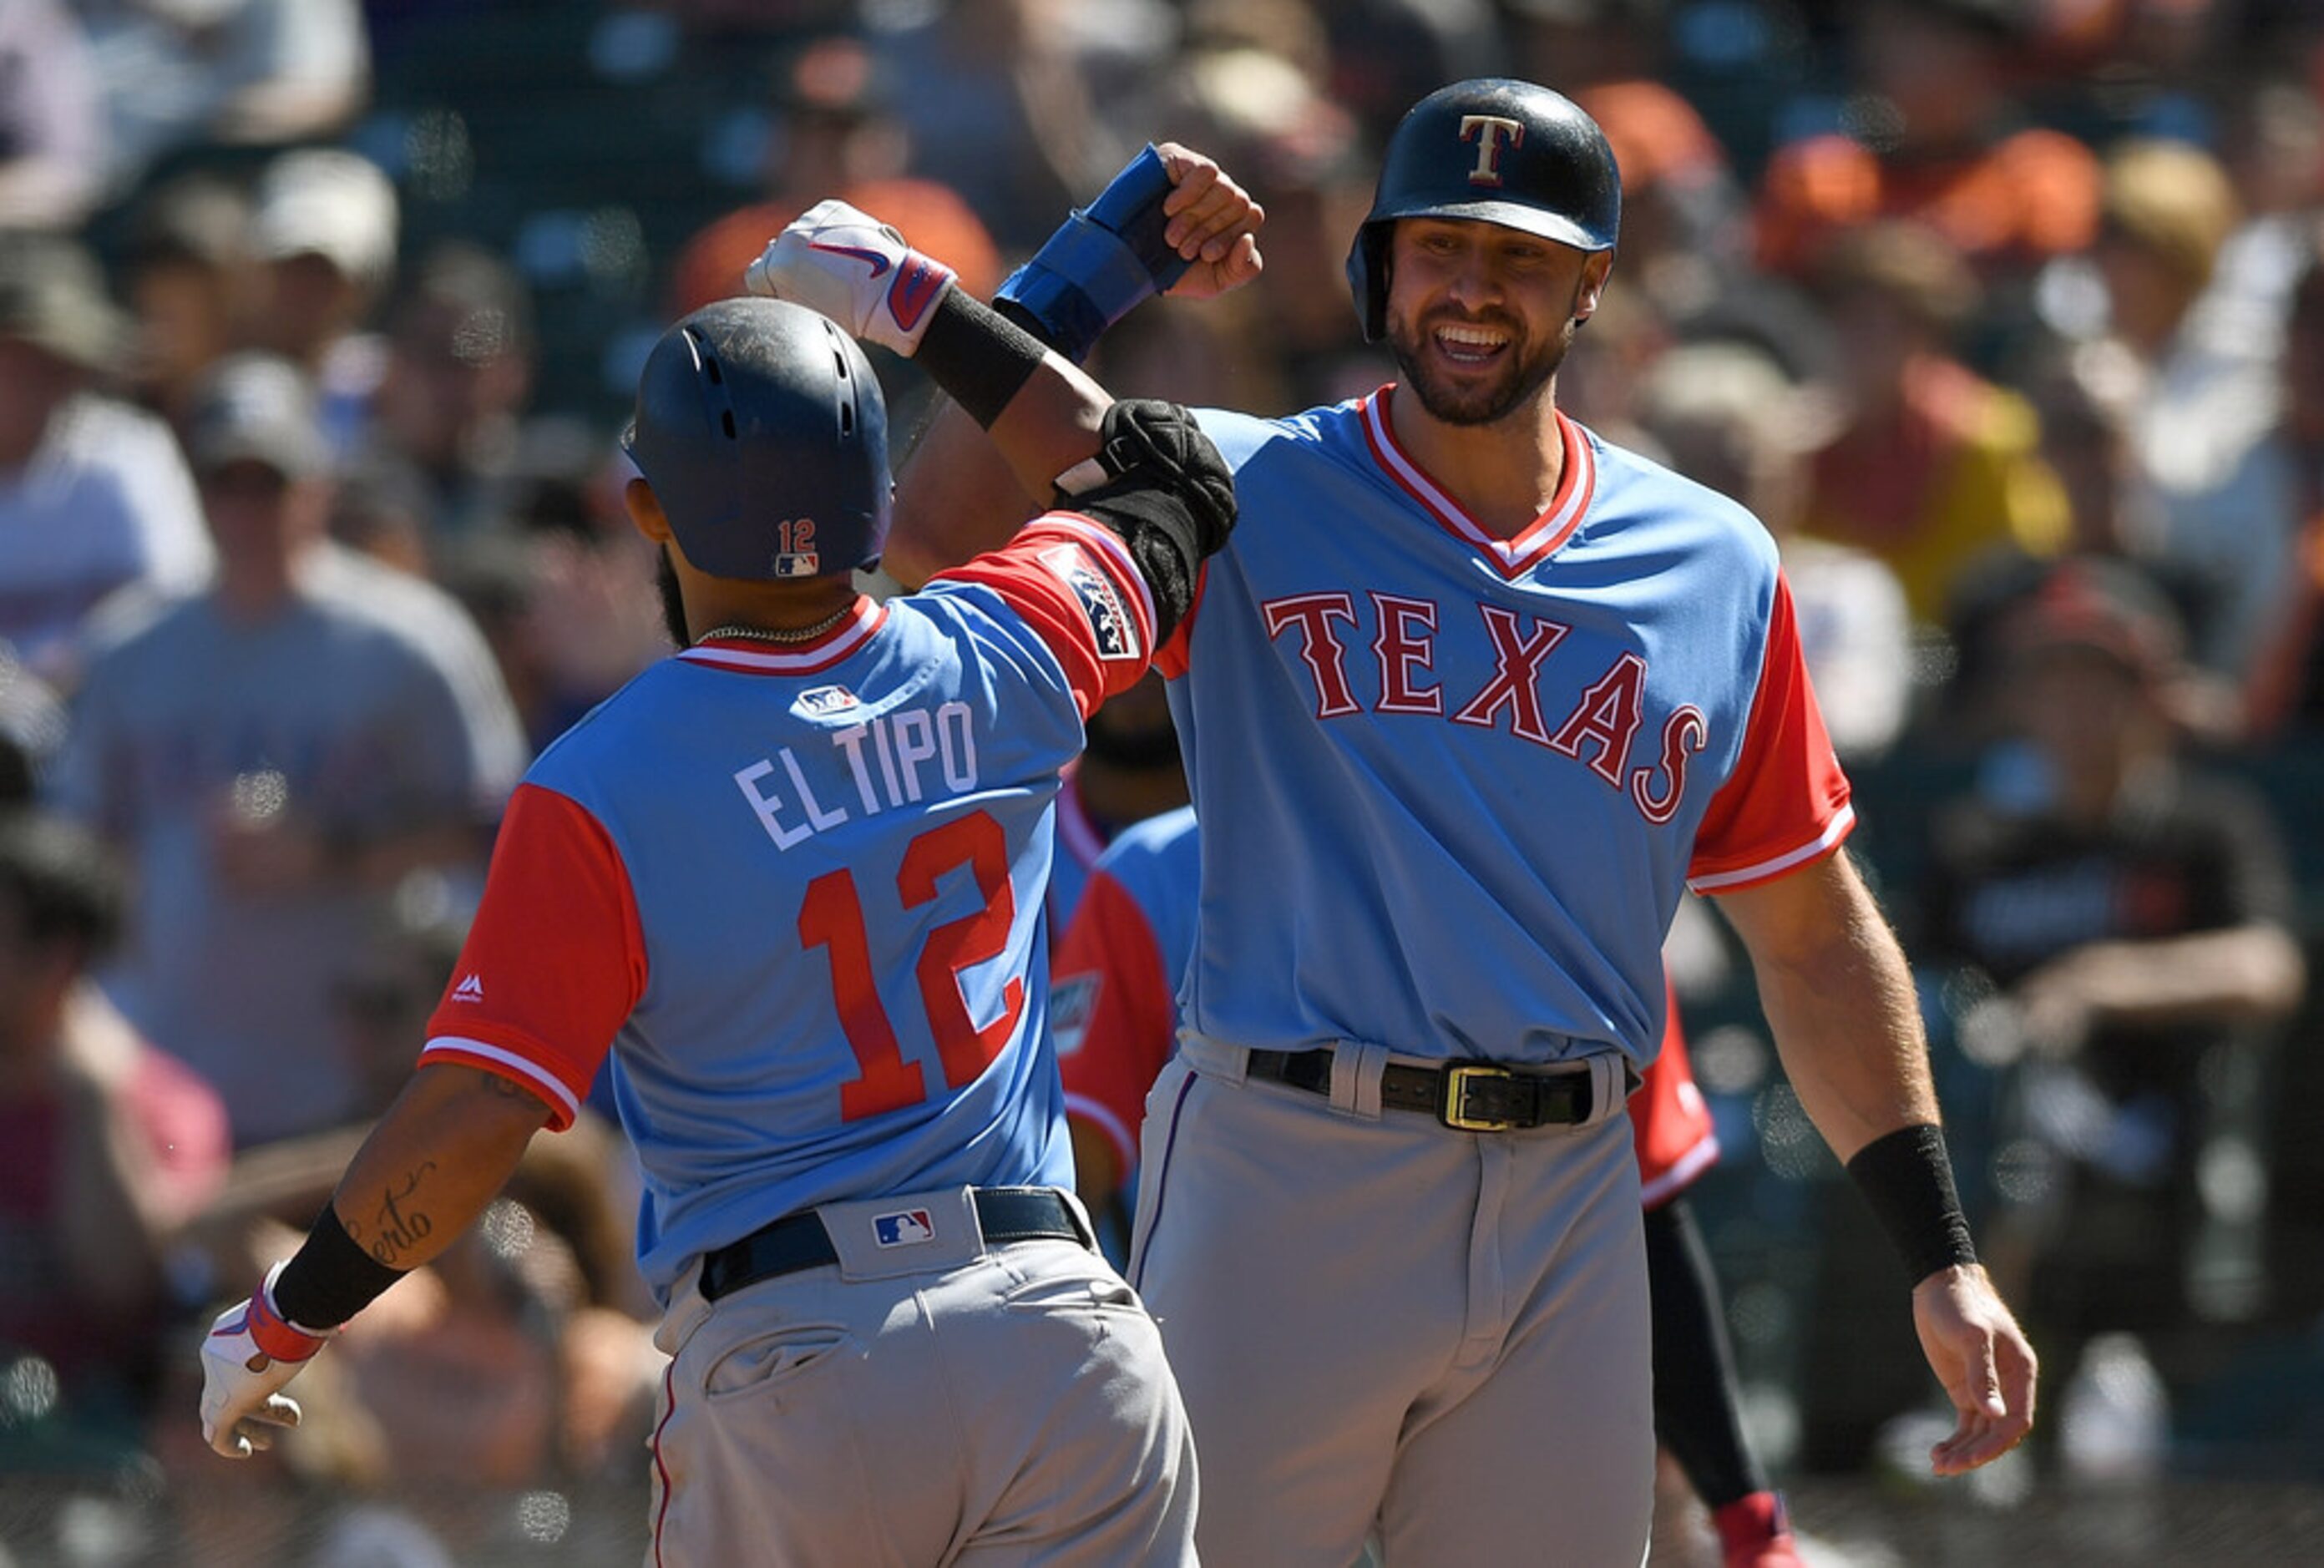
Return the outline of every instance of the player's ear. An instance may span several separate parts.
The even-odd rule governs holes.
[[[623,490],[623,502],[634,525],[648,540],[658,544],[666,544],[671,540],[671,531],[666,516],[650,484],[641,477],[632,477],[627,481]]]
[[[1591,254],[1587,256],[1577,287],[1572,318],[1577,323],[1586,320],[1598,308],[1613,263],[1613,253],[1609,250]]]

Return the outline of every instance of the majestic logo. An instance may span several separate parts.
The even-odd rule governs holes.
[[[908,333],[915,329],[924,311],[935,301],[945,281],[953,276],[951,269],[912,254],[900,267],[887,296],[887,307],[899,327]]]
[[[810,717],[821,717],[853,710],[862,706],[855,695],[844,686],[833,685],[816,687],[802,693],[797,700],[798,707]]]
[[[889,271],[890,262],[887,256],[879,252],[866,248],[809,242],[808,248],[820,252],[848,256],[862,261],[870,267],[870,277],[876,280]]]
[[[1524,141],[1525,128],[1520,121],[1498,115],[1471,115],[1462,116],[1458,128],[1461,141],[1478,143],[1477,160],[1468,177],[1471,185],[1499,188],[1504,183],[1499,166],[1503,148],[1520,146]]]
[[[1094,1013],[1102,983],[1102,973],[1092,972],[1060,980],[1053,987],[1050,1002],[1050,1025],[1055,1053],[1061,1057],[1073,1055],[1080,1049]]]
[[[455,989],[452,1000],[456,1001],[482,1003],[484,1000],[484,993],[479,973],[470,973],[462,979]]]
[[[936,1231],[931,1213],[924,1208],[880,1214],[873,1217],[872,1222],[876,1244],[883,1249],[925,1244],[935,1240]]]
[[[1135,620],[1111,580],[1078,545],[1063,545],[1043,551],[1041,560],[1072,590],[1092,628],[1101,659],[1110,661],[1139,659],[1142,652]]]

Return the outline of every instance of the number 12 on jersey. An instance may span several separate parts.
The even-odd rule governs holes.
[[[908,844],[896,881],[903,909],[918,909],[935,899],[942,876],[961,867],[970,867],[984,905],[977,911],[930,930],[916,964],[918,990],[949,1088],[959,1089],[973,1081],[993,1061],[1016,1027],[1026,1000],[1022,976],[1007,982],[1001,1016],[979,1028],[971,1018],[959,980],[962,971],[1002,955],[1015,916],[1005,835],[996,819],[981,809],[923,832]],[[857,1062],[860,1076],[842,1088],[841,1119],[853,1121],[921,1103],[928,1094],[922,1065],[905,1058],[886,1007],[878,993],[862,899],[852,870],[826,872],[809,884],[797,927],[803,946],[826,948],[839,1020]]]

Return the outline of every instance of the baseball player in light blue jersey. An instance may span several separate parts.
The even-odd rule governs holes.
[[[950,272],[868,226],[825,263],[879,281],[850,325],[921,364],[988,426],[1028,484],[1072,468],[1073,501],[921,593],[874,605],[850,578],[879,556],[891,503],[881,391],[860,348],[824,316],[769,299],[724,301],[687,317],[661,338],[644,369],[631,436],[632,517],[664,549],[665,596],[680,650],[613,696],[540,758],[512,800],[476,920],[409,1087],[364,1146],[303,1248],[216,1324],[204,1349],[203,1430],[219,1453],[243,1455],[297,1410],[279,1391],[343,1322],[474,1221],[540,1125],[567,1126],[609,1053],[614,1097],[644,1175],[640,1261],[666,1313],[657,1341],[672,1357],[653,1441],[652,1563],[1192,1563],[1194,1453],[1153,1322],[1097,1252],[1075,1202],[1057,1075],[1047,1040],[1044,900],[1059,777],[1099,704],[1134,683],[1190,601],[1196,569],[1232,524],[1231,487],[1213,448],[1172,404],[1120,403],[951,283]],[[1240,222],[1241,194],[1222,182],[1207,211]]]
[[[1791,1082],[1904,1253],[1919,1336],[1959,1417],[1931,1461],[1944,1474],[1986,1463],[2020,1440],[2032,1421],[2034,1358],[1978,1263],[1952,1185],[1909,975],[1894,937],[1840,846],[1854,818],[1806,678],[1775,545],[1746,511],[1579,428],[1554,406],[1555,370],[1608,283],[1620,208],[1618,172],[1600,128],[1565,98],[1529,83],[1461,82],[1422,99],[1395,132],[1349,271],[1364,333],[1393,347],[1401,378],[1367,399],[1283,420],[1202,414],[1234,472],[1243,522],[1163,657],[1203,832],[1200,927],[1185,995],[1186,1038],[1147,1102],[1132,1274],[1161,1323],[1205,1465],[1201,1548],[1215,1563],[1341,1568],[1373,1536],[1389,1565],[1636,1564],[1646,1550],[1653,1467],[1646,1277],[1625,1092],[1663,1032],[1662,936],[1684,887],[1714,894],[1747,945]],[[1134,253],[1187,240],[1137,164],[1002,289],[1002,306],[1069,355],[1084,352],[1127,299],[1095,226]],[[976,432],[955,420],[923,446],[945,468],[905,470],[891,567],[907,579],[1010,526],[1011,509],[970,514],[959,457]]]

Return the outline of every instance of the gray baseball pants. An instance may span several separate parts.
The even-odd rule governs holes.
[[[1342,1047],[1331,1098],[1244,1077],[1240,1048],[1190,1036],[1148,1099],[1130,1273],[1157,1319],[1191,1417],[1205,1480],[1197,1541],[1212,1568],[1348,1568],[1372,1537],[1389,1568],[1637,1568],[1648,1546],[1654,1469],[1649,1307],[1637,1169],[1619,1062],[1595,1057],[1596,1110],[1588,1124],[1480,1133],[1453,1131],[1424,1114],[1379,1107],[1379,1068],[1391,1058],[1380,1047]]]
[[[1127,1564],[1193,1564],[1196,1479],[1189,1426],[1153,1323],[1129,1287],[1099,1255],[1067,1241],[1033,1241],[985,1249],[965,1189],[822,1208],[842,1262],[770,1278],[707,1304],[691,1284],[669,1306],[656,1340],[671,1357],[653,1443],[652,1536],[647,1568],[729,1568],[738,1563],[804,1568],[1121,1568]],[[885,1257],[869,1241],[871,1215],[908,1206],[933,1210],[937,1241]]]

